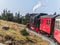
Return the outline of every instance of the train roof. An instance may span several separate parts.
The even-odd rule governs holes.
[[[41,18],[56,18],[58,16],[60,16],[60,15],[43,15],[45,16],[41,16]]]
[[[47,13],[33,13],[28,15],[32,16],[30,17],[35,17],[39,16],[48,15]]]
[[[37,13],[31,13],[33,14],[29,14],[29,16],[34,16],[39,14]]]

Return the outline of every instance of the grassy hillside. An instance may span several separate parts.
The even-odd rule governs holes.
[[[14,44],[16,45],[48,45],[50,43],[48,41],[44,40],[41,38],[31,34],[28,32],[30,34],[27,36],[25,36],[21,34],[21,31],[24,29],[25,25],[20,24],[12,22],[1,20],[0,21],[0,42],[5,43],[9,42],[7,43],[9,43],[10,40],[11,42],[14,41],[19,44]],[[7,30],[2,27],[9,27],[9,29]]]

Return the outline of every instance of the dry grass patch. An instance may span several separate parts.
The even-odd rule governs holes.
[[[10,38],[14,40],[12,41],[17,41],[17,43],[23,45],[21,44],[26,45],[46,45],[44,44],[48,45],[50,43],[48,42],[45,40],[44,40],[41,38],[31,34],[32,33],[28,32],[30,34],[27,36],[22,35],[20,31],[21,31],[25,28],[25,25],[20,24],[12,22],[1,20],[0,21],[0,35],[2,35],[2,37],[0,37],[0,42],[1,40],[3,44],[4,43],[8,41],[9,38],[10,41]],[[9,27],[9,30],[6,30],[1,27],[5,26]],[[9,36],[9,37],[7,40],[6,38]],[[26,32],[24,32],[24,33],[28,34]],[[23,32],[22,32],[22,33],[23,33]]]

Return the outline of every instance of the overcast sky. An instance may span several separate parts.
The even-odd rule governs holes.
[[[30,12],[28,13],[33,13],[33,9],[33,7],[37,4],[38,4],[39,1],[41,3],[41,7],[40,7],[36,10],[34,12],[37,13],[43,12],[50,13],[54,13],[55,12],[60,13],[60,0],[0,0],[0,11],[1,13],[3,9],[7,9],[12,11],[10,12],[16,13],[14,12],[20,11],[21,14],[24,14]]]

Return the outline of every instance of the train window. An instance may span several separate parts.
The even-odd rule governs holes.
[[[55,30],[60,30],[60,16],[59,16],[55,18]]]
[[[47,20],[46,23],[48,25],[50,25],[50,20]]]
[[[60,30],[60,19],[56,19],[55,24],[55,29]]]

